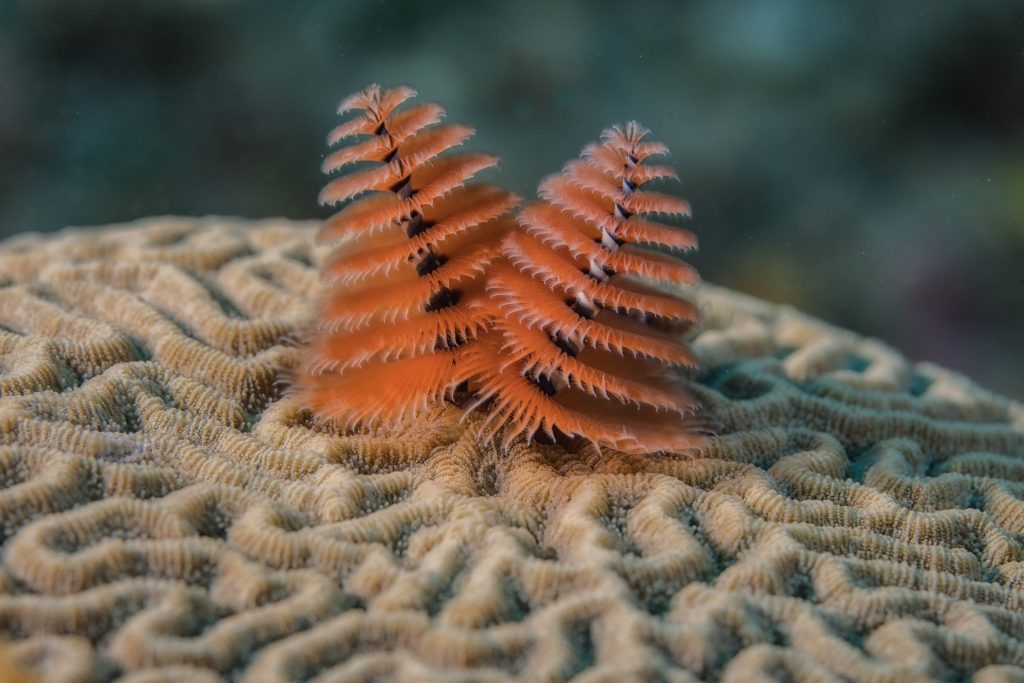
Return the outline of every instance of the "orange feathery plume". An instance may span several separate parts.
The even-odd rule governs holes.
[[[341,102],[339,113],[359,112],[329,133],[328,144],[348,142],[325,158],[324,173],[345,172],[325,186],[319,198],[325,206],[355,199],[326,222],[319,239],[345,241],[322,269],[328,291],[320,307],[319,325],[310,342],[308,358],[299,371],[295,389],[298,400],[318,416],[344,427],[400,422],[452,394],[468,377],[464,361],[466,348],[486,327],[484,273],[501,252],[501,241],[515,222],[507,215],[519,199],[495,186],[465,183],[479,172],[497,164],[497,156],[475,153],[444,154],[470,137],[474,130],[461,125],[438,125],[446,112],[433,102],[398,108],[417,93],[408,87],[386,89],[373,85]]]
[[[639,243],[685,250],[697,247],[691,232],[653,222],[651,215],[689,216],[689,205],[681,198],[640,189],[651,179],[677,177],[671,167],[644,163],[648,158],[668,152],[662,144],[643,141],[647,131],[635,123],[605,130],[600,143],[585,147],[581,160],[570,162],[559,175],[546,178],[539,187],[542,201],[522,209],[518,217],[523,230],[508,234],[502,245],[504,260],[492,266],[486,287],[490,298],[474,304],[490,312],[493,328],[467,351],[468,367],[480,383],[477,405],[491,405],[486,424],[491,435],[505,429],[505,444],[518,435],[576,435],[597,444],[628,452],[689,452],[704,443],[697,403],[672,374],[677,367],[692,367],[696,361],[679,336],[698,319],[694,305],[645,283],[642,277],[674,283],[697,283],[698,275],[691,266],[666,254],[635,246]]]

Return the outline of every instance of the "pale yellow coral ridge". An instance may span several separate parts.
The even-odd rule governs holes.
[[[0,246],[0,430],[0,637],[4,654],[27,680],[151,682],[444,681],[921,681],[963,678],[1024,682],[1024,407],[934,365],[910,363],[892,348],[786,309],[705,285],[697,297],[706,321],[692,341],[704,369],[691,386],[718,424],[720,435],[706,451],[689,459],[514,444],[509,453],[477,440],[480,418],[445,407],[401,432],[342,435],[317,424],[283,392],[318,295],[317,267],[328,253],[312,241],[318,225],[280,220],[158,218],[127,225],[18,238]]]

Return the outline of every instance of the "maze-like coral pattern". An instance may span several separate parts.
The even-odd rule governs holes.
[[[0,418],[0,629],[5,657],[41,681],[316,683],[351,681],[837,681],[1024,680],[1024,408],[935,366],[910,364],[892,349],[797,313],[706,286],[699,298],[705,322],[692,344],[705,369],[691,387],[720,425],[720,438],[700,458],[654,457],[516,444],[509,453],[477,442],[478,417],[460,424],[457,409],[442,410],[404,431],[345,436],[320,428],[282,392],[282,380],[300,359],[296,341],[310,321],[324,252],[312,246],[316,224],[222,219],[155,219],[105,230],[22,237],[0,247]]]

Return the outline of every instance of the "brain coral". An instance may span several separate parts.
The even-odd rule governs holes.
[[[312,426],[308,414],[280,394],[280,376],[300,362],[293,334],[309,322],[326,251],[313,245],[314,223],[164,218],[101,230],[19,238],[0,247],[0,506],[4,544],[0,575],[0,634],[7,657],[37,680],[150,682],[523,681],[827,681],[1024,680],[1024,407],[931,364],[910,364],[893,349],[784,309],[706,285],[697,300],[704,323],[690,335],[702,372],[688,387],[721,423],[721,436],[698,457],[641,456],[590,447],[571,457],[558,447],[514,445],[508,454],[476,447],[481,415],[459,423],[457,407],[438,408],[403,434],[381,430],[347,436]]]

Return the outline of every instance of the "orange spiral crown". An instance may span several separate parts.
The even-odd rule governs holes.
[[[653,221],[652,215],[689,216],[689,205],[681,198],[640,189],[651,179],[677,177],[672,167],[645,163],[652,157],[668,152],[663,144],[643,141],[647,131],[635,123],[606,130],[600,143],[585,147],[582,157],[540,184],[541,202],[523,208],[518,216],[522,230],[509,234],[503,242],[503,259],[492,266],[487,285],[488,299],[474,304],[490,313],[492,330],[467,352],[470,369],[479,382],[477,406],[489,405],[488,433],[503,431],[506,445],[517,435],[578,436],[597,444],[628,452],[689,452],[703,443],[696,400],[679,384],[673,370],[696,365],[693,356],[679,336],[699,317],[693,304],[642,282],[641,277],[688,285],[699,280],[693,267],[664,253],[636,246],[645,243],[682,251],[697,247],[693,233]]]
[[[345,242],[321,269],[327,293],[320,306],[319,326],[310,341],[308,357],[299,371],[296,392],[299,401],[320,417],[344,427],[400,422],[453,394],[468,377],[464,361],[467,345],[483,331],[489,320],[480,304],[485,297],[484,275],[492,261],[500,256],[501,240],[515,222],[507,215],[519,199],[492,185],[466,184],[474,175],[498,163],[496,156],[477,153],[445,153],[471,137],[473,129],[459,125],[438,125],[446,113],[438,104],[428,103],[398,108],[417,93],[408,87],[384,89],[374,85],[342,101],[338,114],[359,113],[336,127],[328,136],[329,145],[347,142],[324,159],[324,173],[347,171],[327,184],[319,198],[326,206],[355,199],[325,223],[318,239]]]

